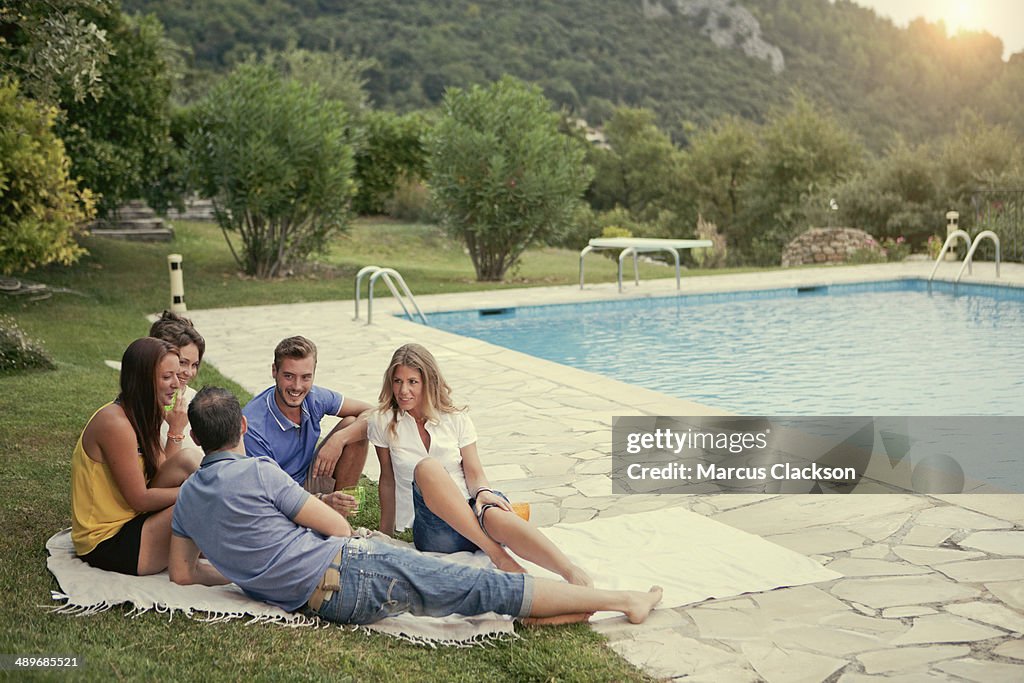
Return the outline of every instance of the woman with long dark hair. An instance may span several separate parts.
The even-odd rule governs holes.
[[[120,376],[120,393],[114,401],[103,406],[90,418],[72,454],[72,536],[78,556],[92,566],[126,574],[141,575],[157,573],[166,568],[170,538],[171,513],[181,484],[197,468],[202,453],[186,448],[167,458],[161,444],[160,431],[166,415],[165,407],[171,405],[179,389],[179,355],[173,345],[147,336],[132,342],[123,355]]]

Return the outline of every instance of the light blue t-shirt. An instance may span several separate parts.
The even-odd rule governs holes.
[[[283,415],[274,398],[275,387],[271,387],[259,394],[246,405],[243,412],[248,422],[248,430],[244,437],[246,453],[251,457],[270,457],[299,484],[304,484],[321,432],[320,421],[326,415],[338,415],[344,399],[342,395],[334,391],[314,385],[303,401],[301,424],[296,424]]]
[[[172,534],[192,540],[218,571],[252,597],[293,612],[306,603],[335,555],[348,539],[324,536],[292,521],[310,495],[285,474],[277,464],[267,458],[250,458],[234,453],[218,452],[206,456],[198,470],[181,486],[172,517]]]

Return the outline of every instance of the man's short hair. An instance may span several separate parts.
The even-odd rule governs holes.
[[[200,390],[190,403],[188,410],[189,424],[205,454],[236,445],[241,440],[242,430],[242,410],[236,397],[229,391],[221,387],[207,386]]]
[[[312,356],[315,364],[317,356],[317,350],[315,344],[310,340],[302,336],[294,336],[283,339],[277,346],[274,353],[274,364],[275,368],[279,368],[285,358],[299,359],[300,360]]]

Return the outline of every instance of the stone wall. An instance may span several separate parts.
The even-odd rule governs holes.
[[[851,228],[811,228],[794,239],[783,249],[781,265],[785,267],[807,264],[817,264],[844,263],[850,254],[861,248],[879,248],[875,239],[863,230]]]

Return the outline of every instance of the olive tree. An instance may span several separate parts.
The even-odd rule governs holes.
[[[197,104],[195,115],[196,129],[189,135],[187,146],[193,178],[201,193],[213,200],[219,225],[240,267],[248,274],[263,278],[273,277],[324,248],[331,237],[348,230],[349,207],[354,191],[352,146],[348,138],[346,116],[341,104],[322,98],[318,87],[308,87],[284,78],[269,65],[249,64],[240,65]],[[231,239],[232,232],[240,237],[241,249],[236,249]]]
[[[442,117],[429,137],[429,175],[433,196],[441,219],[451,233],[466,242],[479,281],[500,281],[527,247],[567,230],[592,174],[584,162],[585,149],[579,141],[559,131],[559,118],[539,89],[507,76],[487,87],[475,86],[468,89],[451,89],[445,94]]]

